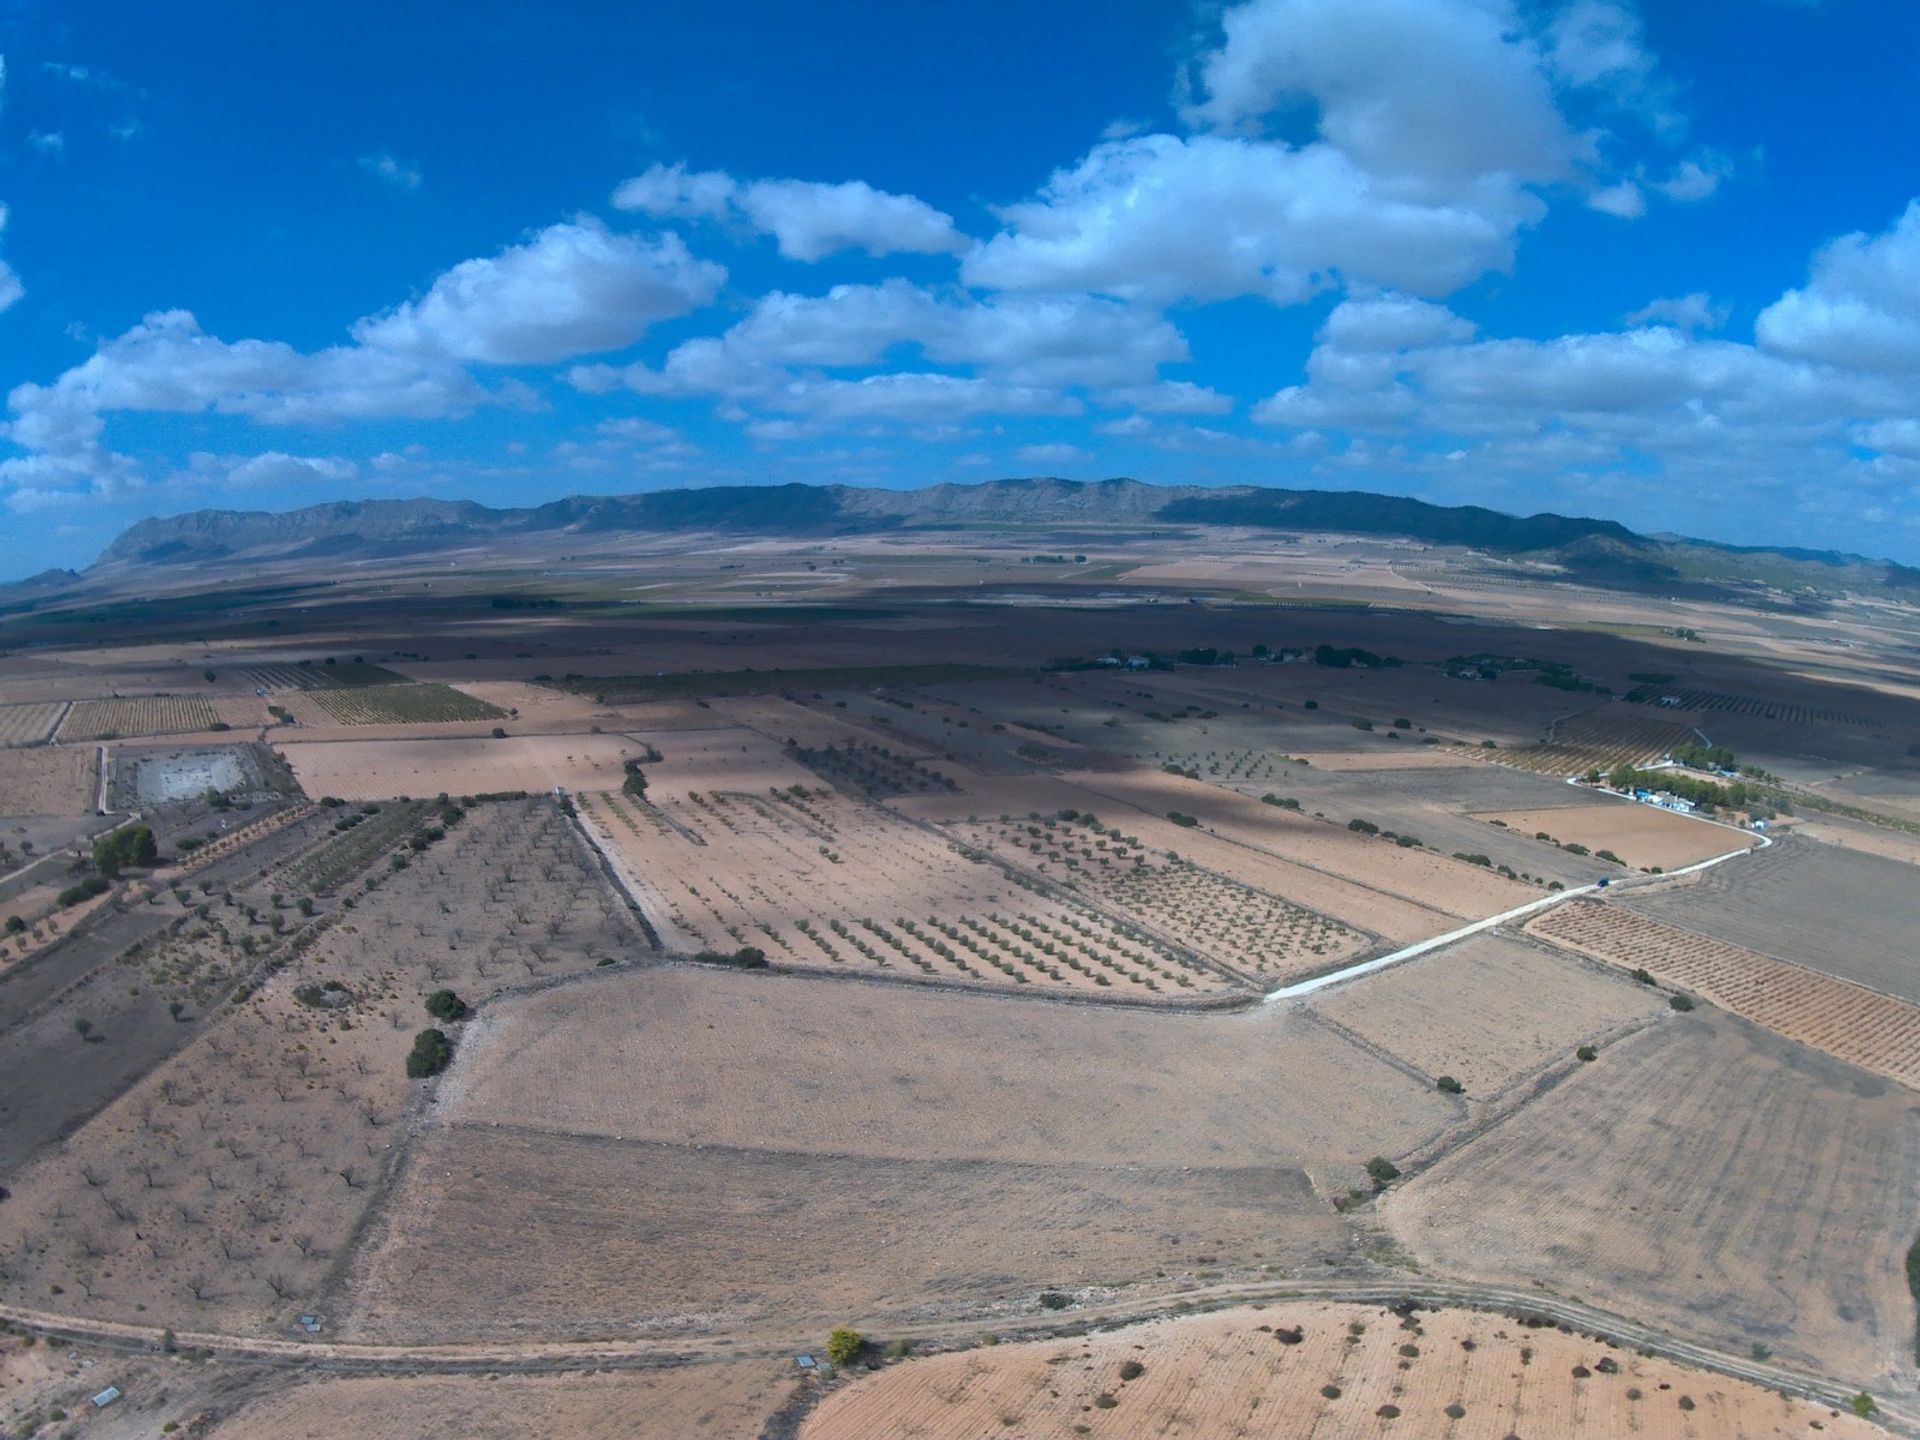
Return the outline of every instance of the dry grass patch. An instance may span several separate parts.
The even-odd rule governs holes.
[[[44,741],[49,737],[64,708],[63,702],[41,702],[35,703],[0,705],[0,747],[31,745]]]
[[[479,738],[386,739],[359,741],[290,741],[279,746],[307,794],[358,801],[387,799],[397,796],[470,795],[516,791],[545,794],[557,786],[572,790],[618,789],[625,761],[643,754],[642,744],[618,735],[514,735],[505,739]]]
[[[0,749],[0,816],[76,816],[92,813],[97,787],[97,752],[93,746],[61,746],[26,749]]]

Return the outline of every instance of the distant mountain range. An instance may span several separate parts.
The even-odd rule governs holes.
[[[84,576],[89,580],[144,566],[255,564],[330,558],[390,558],[484,545],[503,538],[549,534],[736,532],[803,536],[951,526],[1240,526],[1294,532],[1390,536],[1548,562],[1579,578],[1616,584],[1753,583],[1822,589],[1920,588],[1920,571],[1854,555],[1783,548],[1731,547],[1677,537],[1640,535],[1613,521],[1545,514],[1521,517],[1475,506],[1447,506],[1360,491],[1309,491],[1256,487],[1156,486],[1125,478],[1093,482],[1026,478],[900,490],[798,484],[687,489],[614,497],[573,497],[527,508],[492,508],[471,502],[420,499],[335,502],[282,513],[207,510],[138,522],[116,539]],[[78,580],[64,572],[22,583],[37,589],[59,589]]]

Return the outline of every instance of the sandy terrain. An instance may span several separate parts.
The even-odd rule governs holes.
[[[1530,932],[1626,969],[1644,968],[1659,982],[1708,1000],[1771,1030],[1916,1089],[1920,1089],[1920,1006],[1802,966],[1789,964],[1713,938],[1662,923],[1617,905],[1584,900],[1551,910],[1528,923]]]
[[[1665,1012],[1665,999],[1630,981],[1506,936],[1487,933],[1296,1003],[1437,1078],[1448,1073],[1460,1080],[1470,1098],[1487,1099],[1551,1064],[1568,1060],[1580,1044],[1638,1024]]]
[[[97,787],[97,748],[92,745],[66,746],[0,750],[0,816],[79,815],[92,813]]]
[[[1524,837],[1544,832],[1561,844],[1581,844],[1595,853],[1608,849],[1630,868],[1669,870],[1752,846],[1753,838],[1730,829],[1650,805],[1621,802],[1604,805],[1586,805],[1481,813],[1473,818],[1488,822],[1499,820]]]
[[[33,745],[47,740],[66,708],[63,703],[55,701],[17,704],[0,704],[0,747]]]
[[[1424,746],[1395,750],[1339,751],[1316,750],[1299,752],[1296,757],[1315,768],[1334,772],[1355,771],[1386,771],[1469,768],[1475,763],[1463,757],[1465,753],[1448,747]]]
[[[452,1436],[473,1440],[734,1440],[755,1435],[764,1420],[783,1405],[800,1383],[791,1362],[762,1361],[712,1364],[653,1370],[548,1376],[503,1376],[478,1385],[472,1377],[354,1377],[313,1380],[283,1388],[249,1405],[209,1432],[210,1440],[437,1440]]]
[[[1408,1250],[1442,1274],[1540,1285],[1741,1354],[1757,1343],[1798,1365],[1883,1391],[1912,1373],[1913,1311],[1901,1263],[1920,1220],[1920,1112],[1910,1093],[1725,1015],[1702,1013],[1674,1018],[1608,1049],[1548,1094],[1387,1195],[1382,1212]]]
[[[1376,1307],[1295,1302],[1136,1325],[1077,1339],[1012,1344],[916,1359],[835,1388],[801,1427],[800,1440],[969,1440],[1003,1433],[1033,1440],[1159,1436],[1206,1440],[1325,1440],[1329,1437],[1387,1435],[1418,1440],[1503,1440],[1507,1437],[1644,1436],[1651,1440],[1802,1437],[1816,1420],[1826,1434],[1864,1440],[1885,1434],[1874,1425],[1744,1383],[1496,1315],[1456,1311],[1417,1311],[1410,1322]],[[1299,1330],[1299,1342],[1282,1345],[1274,1332]],[[1592,1371],[1603,1357],[1618,1367],[1613,1373]],[[1142,1366],[1135,1378],[1122,1378],[1123,1364]],[[1389,1421],[1378,1414],[1388,1404],[1400,1412]]]
[[[619,789],[625,761],[643,754],[643,744],[619,735],[511,735],[506,738],[291,742],[294,737],[282,734],[280,749],[310,797],[333,796],[347,800],[378,800],[399,796],[468,795],[519,790],[539,794],[560,786],[572,790]]]

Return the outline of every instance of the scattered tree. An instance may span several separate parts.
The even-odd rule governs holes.
[[[830,1334],[825,1348],[828,1360],[837,1367],[844,1368],[858,1359],[864,1347],[865,1342],[859,1331],[843,1326],[834,1329]]]
[[[426,1078],[442,1072],[452,1059],[452,1043],[443,1031],[429,1027],[418,1032],[411,1050],[406,1059],[406,1073],[410,1079]]]

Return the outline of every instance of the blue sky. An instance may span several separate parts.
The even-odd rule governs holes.
[[[287,508],[333,498],[434,495],[523,504],[572,493],[795,479],[895,485],[1025,474],[1366,488],[1528,512],[1550,508],[1745,543],[1819,544],[1920,561],[1920,20],[1906,1],[1251,0],[1238,4],[777,4],[170,6],[0,0],[0,550],[0,578],[87,560],[131,519],[197,508]]]

